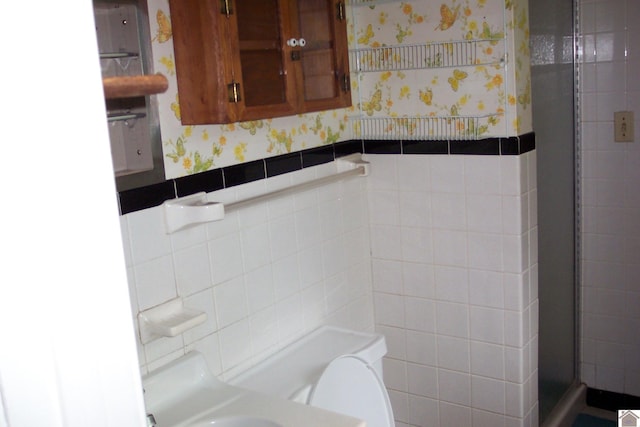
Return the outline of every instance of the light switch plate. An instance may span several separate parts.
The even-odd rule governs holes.
[[[614,138],[615,142],[634,142],[634,111],[619,111],[614,113]]]

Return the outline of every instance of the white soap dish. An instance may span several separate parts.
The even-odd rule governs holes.
[[[178,335],[189,329],[205,322],[207,317],[206,313],[183,307],[183,302],[181,298],[177,298],[157,306],[139,313],[138,316],[141,342],[145,344],[159,337],[173,337]]]

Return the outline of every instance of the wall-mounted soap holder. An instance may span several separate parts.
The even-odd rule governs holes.
[[[207,317],[206,313],[184,307],[182,299],[179,297],[147,310],[140,312],[138,315],[141,343],[145,344],[160,337],[174,337],[204,322]]]

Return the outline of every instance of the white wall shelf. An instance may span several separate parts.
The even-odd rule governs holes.
[[[487,50],[488,46],[499,45],[504,45],[504,39],[483,40],[473,40],[438,42],[412,45],[401,45],[351,49],[349,53],[351,70],[355,72],[377,72],[402,70],[489,65],[504,65],[504,48],[495,49],[499,56],[482,54],[483,49]]]
[[[420,117],[351,117],[350,121],[354,138],[368,140],[378,139],[383,140],[476,140],[484,137],[483,126],[497,116],[493,115],[480,116]]]

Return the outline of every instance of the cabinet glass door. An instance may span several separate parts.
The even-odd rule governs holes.
[[[332,1],[322,0],[299,0],[297,4],[298,8],[300,37],[304,40],[304,45],[300,49],[303,74],[304,90],[304,100],[308,101],[334,98],[339,95],[339,90],[337,76],[337,67],[335,53],[335,36],[333,28],[332,14],[337,12],[332,7]]]
[[[287,99],[287,85],[285,67],[285,59],[282,47],[281,9],[278,0],[243,0],[235,2],[238,26],[238,40],[244,99],[241,99],[246,107],[256,107],[274,105],[285,103]]]

